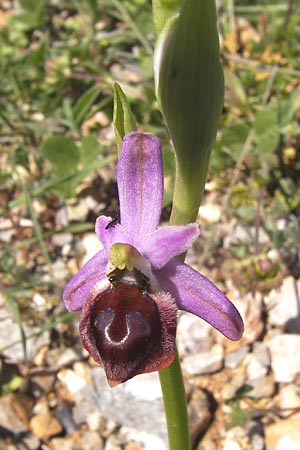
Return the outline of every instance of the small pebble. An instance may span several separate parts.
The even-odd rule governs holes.
[[[184,372],[193,375],[197,375],[213,373],[218,371],[222,369],[223,365],[223,347],[219,344],[214,344],[210,352],[203,352],[189,355],[183,358],[182,367]]]
[[[240,348],[236,351],[226,354],[224,362],[225,367],[231,369],[236,369],[242,362],[249,351],[250,347],[249,345],[245,345]]]
[[[271,353],[271,363],[276,383],[277,382],[283,382],[287,383],[295,381],[296,376],[300,374],[300,335],[292,334],[282,334],[274,337],[269,341],[267,343]]]

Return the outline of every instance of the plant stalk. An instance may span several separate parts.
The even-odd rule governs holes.
[[[169,450],[186,450],[190,449],[190,440],[188,424],[188,419],[185,390],[182,373],[177,350],[173,363],[168,367],[160,371],[159,375],[163,396],[165,412],[167,423],[169,446]]]

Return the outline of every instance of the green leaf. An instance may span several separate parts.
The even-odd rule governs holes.
[[[249,125],[245,123],[240,121],[230,126],[225,129],[222,135],[222,143],[228,150],[229,155],[231,156],[233,160],[237,161],[242,150],[249,133],[250,129]]]
[[[47,139],[42,145],[42,154],[53,166],[56,172],[62,174],[70,174],[76,170],[79,162],[79,150],[71,138],[66,136],[54,136]]]
[[[239,218],[243,220],[242,221],[247,223],[248,224],[253,224],[255,220],[256,215],[256,211],[254,206],[252,205],[241,205],[243,206],[239,206],[236,210],[236,212]]]
[[[91,165],[96,159],[100,152],[100,146],[98,141],[96,137],[92,135],[88,135],[82,139],[82,141],[81,145],[79,149],[80,157],[80,162],[83,168],[87,168],[86,167]]]
[[[52,191],[56,193],[60,196],[65,198],[69,198],[74,197],[76,189],[79,183],[94,170],[96,170],[115,160],[116,156],[114,155],[104,158],[99,161],[95,161],[91,163],[87,166],[82,167],[81,170],[75,170],[67,174],[65,172],[64,174],[60,173],[53,179],[51,180],[51,187]],[[48,183],[48,188],[50,188],[49,185],[50,183]]]
[[[2,394],[4,395],[8,394],[17,390],[21,387],[23,380],[24,379],[20,376],[16,375],[12,377],[12,378],[9,382],[2,385]],[[3,448],[1,447],[0,447],[0,450]]]
[[[45,0],[19,0],[20,5],[24,10],[17,15],[18,19],[23,22],[26,28],[32,29],[37,27],[41,27],[44,23],[45,5]]]
[[[71,180],[67,182],[59,182],[58,180],[52,190],[55,193],[60,197],[66,199],[75,197],[76,193],[77,182],[75,180]]]
[[[80,124],[83,119],[90,108],[93,104],[100,93],[102,89],[99,85],[96,84],[83,93],[79,98],[76,103],[73,110],[73,116],[75,121],[77,125]]]
[[[293,119],[294,116],[297,111],[300,110],[300,94],[299,89],[293,89],[289,97],[286,99],[275,100],[276,105],[278,113],[278,120],[280,127],[284,127],[288,126]]]
[[[235,102],[245,105],[248,103],[247,98],[247,96],[243,85],[238,76],[231,70],[227,68],[224,68],[225,82],[225,84],[229,89],[233,93]]]
[[[256,142],[258,151],[263,152],[273,152],[277,147],[279,143],[280,134],[279,133],[277,120],[276,113],[270,110],[267,110],[258,112],[255,118],[254,123],[254,128],[256,136]]]
[[[130,108],[129,103],[123,91],[119,85],[116,82],[114,85],[114,104],[113,121],[116,138],[118,152],[120,152],[124,135],[132,131],[136,131],[137,129],[136,122]]]

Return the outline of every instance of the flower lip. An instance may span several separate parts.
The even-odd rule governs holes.
[[[122,278],[119,272],[119,280],[115,280],[115,284],[111,284],[103,291],[94,296],[90,296],[83,308],[79,330],[83,345],[95,360],[104,367],[109,384],[113,386],[127,380],[137,374],[151,371],[166,367],[174,357],[175,351],[175,341],[177,314],[177,307],[168,299],[169,304],[164,303],[164,295],[151,295],[144,286],[140,286],[140,275],[135,271],[131,274],[125,268]],[[161,318],[168,315],[168,321]],[[130,276],[130,282],[125,281]]]

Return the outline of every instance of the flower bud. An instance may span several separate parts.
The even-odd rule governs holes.
[[[215,2],[211,0],[185,0],[182,5],[178,19],[170,19],[158,39],[155,60],[155,72],[157,96],[161,109],[172,139],[177,159],[177,171],[186,182],[185,186],[191,186],[191,192],[187,191],[186,195],[199,198],[196,203],[200,203],[206,177],[210,152],[216,135],[223,104],[224,94],[224,80],[222,67],[220,61]]]

